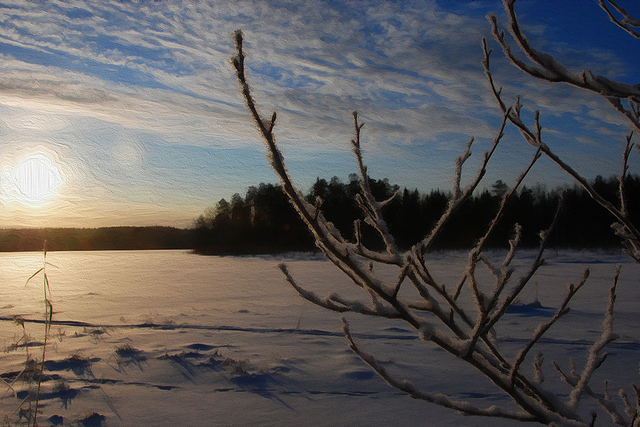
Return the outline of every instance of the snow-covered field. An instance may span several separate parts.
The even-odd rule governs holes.
[[[349,350],[341,331],[340,315],[317,308],[296,295],[276,267],[283,257],[202,257],[179,251],[110,251],[101,252],[54,252],[47,254],[47,271],[52,294],[53,316],[39,398],[38,424],[139,426],[265,425],[274,426],[402,426],[406,425],[469,426],[512,425],[505,421],[470,417],[414,400],[389,387]],[[609,347],[610,355],[592,385],[598,391],[607,377],[612,394],[623,386],[632,397],[631,383],[640,384],[640,268],[622,255],[588,252],[548,251],[548,262],[522,296],[522,304],[538,299],[543,306],[509,313],[499,331],[505,338],[501,347],[515,352],[526,343],[537,323],[552,316],[569,281],[578,282],[586,265],[591,267],[591,278],[571,305],[572,311],[555,326],[538,348],[544,351],[548,387],[568,394],[551,365],[552,359],[567,367],[572,356],[580,368],[589,345],[598,337],[616,263],[623,263],[618,289],[615,329],[622,337]],[[26,280],[42,266],[42,253],[5,253],[0,255],[0,342],[0,376],[0,418],[12,424],[18,422],[20,401],[36,386],[24,380],[27,354],[41,358],[44,324],[25,321],[28,341],[19,341],[24,331],[12,317],[40,320],[44,312],[42,275],[36,276],[25,286]],[[445,353],[420,340],[402,323],[347,315],[356,339],[363,349],[375,353],[385,366],[425,390],[438,391],[485,406],[509,400],[481,377]],[[350,285],[344,276],[320,257],[300,254],[283,259],[300,284],[322,293]],[[430,268],[442,283],[452,285],[460,276],[466,257],[466,252],[442,252],[431,257]],[[517,261],[524,266],[534,254],[526,251]]]

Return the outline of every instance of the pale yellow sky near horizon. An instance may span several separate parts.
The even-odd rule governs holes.
[[[269,168],[264,149],[239,92],[230,59],[234,52],[232,32],[240,28],[244,32],[248,74],[257,101],[266,116],[277,110],[276,135],[292,176],[301,191],[306,192],[317,178],[347,177],[358,170],[348,145],[353,133],[352,111],[358,110],[363,123],[363,149],[371,177],[423,192],[452,190],[455,162],[472,136],[476,142],[463,176],[472,178],[499,125],[501,114],[483,73],[481,41],[484,36],[495,51],[492,60],[496,79],[509,103],[522,94],[523,115],[530,123],[534,111],[540,110],[545,142],[588,179],[619,173],[621,150],[629,125],[602,97],[564,85],[546,83],[523,75],[505,60],[491,34],[487,14],[495,12],[501,25],[507,23],[502,5],[495,1],[283,2],[242,1],[187,2],[79,2],[0,0],[0,227],[89,227],[131,225],[166,225],[186,228],[208,207],[262,182],[275,183],[277,178]],[[524,30],[534,44],[570,67],[591,67],[596,74],[634,83],[640,60],[630,37],[612,24],[596,4],[582,7],[524,1],[517,4]],[[500,179],[511,186],[534,152],[511,126],[488,169],[482,188]],[[550,189],[573,182],[545,158],[533,168],[526,185],[544,184]]]

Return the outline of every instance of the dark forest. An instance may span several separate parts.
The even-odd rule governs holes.
[[[195,221],[193,235],[195,252],[203,254],[239,254],[283,252],[315,249],[314,243],[305,225],[292,208],[278,185],[262,184],[250,187],[244,197],[236,192],[229,201],[222,199],[213,207],[209,208]],[[613,219],[608,212],[592,200],[585,191],[577,187],[547,191],[541,186],[521,188],[508,202],[504,215],[488,245],[492,247],[506,247],[513,236],[516,222],[522,227],[521,247],[536,247],[539,243],[539,232],[549,227],[563,194],[565,199],[559,222],[550,242],[552,247],[581,248],[602,248],[619,247],[619,241],[611,230]],[[391,184],[386,180],[369,179],[372,190],[378,200],[392,199],[384,210],[385,218],[400,247],[407,248],[416,243],[417,236],[425,236],[438,220],[446,208],[450,194],[437,190],[424,194]],[[456,213],[436,242],[436,249],[469,248],[482,235],[499,207],[502,198],[510,189],[501,181],[496,181],[491,188],[475,195]],[[347,184],[335,177],[328,181],[318,178],[305,198],[313,204],[322,199],[321,209],[326,218],[332,222],[345,237],[354,238],[354,221],[362,217],[355,200],[359,187],[357,175],[351,175]],[[640,177],[628,176],[625,182],[630,216],[634,223],[640,222]],[[614,177],[606,179],[599,176],[593,182],[593,187],[613,204],[619,205],[619,181]],[[382,247],[374,230],[363,223],[361,240],[373,247]]]

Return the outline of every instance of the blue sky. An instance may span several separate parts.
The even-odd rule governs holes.
[[[491,36],[487,13],[494,11],[503,25],[507,24],[501,4],[498,0],[454,1],[150,1],[20,1],[0,2],[0,227],[144,225],[190,226],[193,219],[216,201],[262,182],[275,182],[274,174],[268,167],[263,146],[245,110],[229,60],[233,53],[232,32],[242,28],[246,39],[249,74],[257,100],[266,112],[278,110],[277,137],[296,183],[306,192],[317,177],[346,179],[356,169],[348,144],[352,134],[351,111],[358,110],[364,122],[365,158],[372,176],[422,191],[451,189],[454,161],[472,135],[477,142],[465,176],[471,176],[482,151],[486,150],[501,117],[482,71],[481,37],[486,36],[494,49],[493,62],[495,77],[509,101],[521,94],[527,118],[540,109],[546,142],[586,177],[618,174],[622,145],[629,126],[600,97],[566,86],[535,81],[509,66]],[[549,53],[576,71],[586,66],[598,74],[636,84],[639,66],[638,42],[612,24],[594,0],[541,2],[522,0],[516,5],[525,31],[534,46]],[[487,175],[487,187],[498,178],[510,184],[532,155],[531,149],[510,129]],[[16,177],[22,161],[37,155],[55,167],[49,197],[41,201],[26,200]],[[540,161],[527,184],[544,183],[549,189],[570,181],[549,161]],[[620,1],[631,13],[640,8],[633,1]]]

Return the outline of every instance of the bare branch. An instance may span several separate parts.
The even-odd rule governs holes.
[[[504,113],[502,121],[498,131],[493,139],[490,150],[484,153],[482,163],[478,170],[476,176],[464,190],[460,189],[460,179],[463,164],[468,159],[471,154],[470,150],[473,139],[469,141],[464,153],[456,160],[456,167],[454,193],[448,204],[447,208],[429,234],[416,247],[414,252],[417,257],[417,262],[424,263],[423,257],[433,244],[436,238],[442,231],[444,227],[450,220],[453,215],[464,203],[468,199],[479,184],[485,174],[488,163],[504,135],[504,131],[511,111],[508,107]]]
[[[549,241],[550,235],[557,225],[564,202],[564,198],[562,198],[558,206],[554,218],[549,228],[545,231],[540,233],[541,235],[541,242],[536,256],[532,262],[529,270],[520,280],[518,284],[513,290],[505,299],[499,308],[492,313],[491,318],[487,320],[483,333],[485,333],[489,330],[494,327],[496,323],[500,320],[507,310],[514,302],[519,294],[526,286],[535,273],[544,263],[543,254]]]
[[[566,67],[557,61],[550,55],[537,51],[531,46],[521,30],[515,10],[515,0],[503,0],[504,5],[509,19],[509,30],[521,50],[534,65],[530,65],[520,58],[513,54],[505,39],[504,32],[499,31],[496,15],[490,15],[494,37],[501,45],[505,54],[519,69],[532,76],[552,82],[564,82],[599,94],[605,97],[640,99],[640,87],[619,82],[600,76],[594,76],[590,70],[584,70],[575,74],[568,71]]]
[[[384,249],[379,251],[367,248],[362,239],[361,220],[354,221],[355,242],[347,241],[321,211],[322,202],[319,198],[311,205],[294,186],[273,134],[276,121],[275,113],[268,119],[260,114],[247,83],[241,31],[234,34],[237,52],[232,61],[245,102],[267,149],[270,164],[280,179],[284,193],[308,227],[322,253],[356,285],[364,290],[364,296],[354,300],[337,293],[322,297],[298,285],[283,263],[280,268],[289,284],[305,299],[329,310],[402,320],[414,329],[422,340],[430,342],[455,358],[470,365],[510,397],[521,410],[517,411],[494,407],[483,409],[464,401],[458,401],[440,393],[422,392],[407,381],[401,381],[391,374],[371,355],[361,350],[355,342],[345,321],[344,332],[352,350],[393,387],[417,398],[472,415],[493,416],[522,421],[535,421],[548,424],[587,426],[576,408],[582,394],[589,395],[602,405],[615,421],[621,419],[608,398],[601,399],[588,387],[589,380],[607,356],[600,351],[615,337],[612,330],[616,275],[601,339],[592,346],[587,365],[580,375],[573,367],[567,376],[557,367],[568,383],[572,384],[571,404],[567,405],[541,388],[543,355],[539,354],[533,362],[535,374],[533,381],[519,368],[534,345],[568,310],[568,303],[586,280],[588,271],[577,286],[571,287],[555,316],[538,327],[530,340],[510,364],[499,347],[498,323],[544,262],[542,256],[561,212],[562,200],[548,230],[542,232],[538,252],[525,273],[510,292],[505,291],[513,273],[512,263],[520,240],[521,228],[516,223],[515,234],[501,264],[490,262],[483,253],[503,216],[507,205],[535,163],[543,154],[555,162],[586,189],[592,198],[609,210],[620,224],[620,232],[629,243],[640,236],[628,218],[623,188],[629,154],[633,146],[630,135],[625,148],[620,188],[621,198],[620,210],[596,193],[586,180],[550,150],[543,141],[540,117],[536,112],[534,125],[531,130],[520,117],[521,105],[518,98],[512,107],[506,106],[491,74],[489,62],[491,51],[483,39],[485,73],[503,114],[501,124],[494,137],[489,151],[483,154],[476,174],[465,187],[461,184],[463,167],[471,155],[472,138],[456,161],[452,196],[444,212],[430,232],[408,251],[399,249],[383,215],[384,206],[393,200],[378,201],[373,195],[362,151],[361,130],[365,124],[359,122],[357,113],[353,113],[354,136],[351,143],[360,176],[360,193],[356,198],[366,222],[374,228],[384,242]],[[478,187],[509,123],[514,124],[529,145],[536,149],[530,164],[521,173],[512,189],[504,196],[484,235],[470,251],[465,273],[453,294],[432,275],[425,258],[445,226]],[[539,77],[552,81],[570,81],[576,77],[551,57],[533,50],[520,31],[513,9],[514,0],[504,0],[508,10],[512,10],[511,31],[533,66],[512,55],[494,18],[494,34],[510,59]],[[476,301],[475,317],[467,313],[456,299],[465,283],[469,286]],[[633,97],[627,99],[628,106],[623,106],[618,98],[610,98],[612,104],[618,103],[620,111],[637,122],[640,108]],[[621,91],[625,86],[583,73],[584,85],[601,85],[611,91]],[[479,273],[484,264],[494,281],[490,292],[479,280],[484,279]],[[381,274],[377,263],[386,264]],[[413,289],[401,288],[408,281]],[[395,276],[387,274],[387,269],[393,269]]]
[[[606,399],[606,397],[602,397],[598,395],[588,386],[586,386],[583,393],[590,397],[601,406],[602,406],[612,419],[613,423],[623,426],[629,426],[636,427],[635,422],[636,422],[632,417],[631,422],[627,422],[622,415],[618,411],[615,405],[612,401]],[[572,387],[575,387],[578,381],[578,377],[574,372],[570,374],[565,373],[556,362],[553,362],[553,366],[560,374],[563,381]]]
[[[325,298],[321,298],[314,293],[298,285],[294,278],[290,274],[285,264],[279,264],[279,267],[286,279],[299,294],[305,299],[319,306],[332,311],[341,312],[353,312],[365,315],[382,317],[387,318],[400,318],[399,313],[390,308],[378,306],[373,308],[367,307],[360,302],[346,299],[336,294],[333,294]]]
[[[618,335],[613,332],[613,321],[614,307],[616,296],[616,289],[621,266],[617,266],[613,280],[613,284],[610,289],[610,294],[609,301],[603,323],[603,330],[600,339],[589,349],[589,357],[582,373],[572,392],[571,392],[569,405],[576,408],[592,375],[604,361],[606,354],[600,357],[600,352],[604,349],[606,345],[618,338]]]
[[[633,408],[626,393],[624,389],[620,389],[618,392],[618,397],[622,400],[625,407],[625,414],[633,421],[628,425],[634,426],[633,420],[638,416],[637,409]],[[638,390],[635,387],[636,395]]]
[[[520,421],[537,421],[534,417],[524,412],[515,412],[499,408],[494,406],[486,409],[478,408],[465,401],[456,401],[441,393],[430,393],[418,390],[415,386],[408,381],[404,380],[398,380],[392,375],[371,355],[361,350],[355,342],[351,334],[348,322],[343,317],[343,330],[352,350],[392,387],[409,394],[413,398],[433,403],[471,415],[498,417]]]
[[[365,125],[358,122],[358,113],[354,111],[353,114],[355,138],[351,140],[359,171],[361,177],[360,184],[361,189],[364,200],[361,200],[360,205],[367,218],[369,218],[372,224],[384,241],[387,252],[399,262],[401,258],[397,246],[393,237],[390,232],[381,212],[381,208],[391,201],[397,194],[395,194],[388,200],[380,203],[376,201],[371,191],[366,168],[363,161],[361,146],[361,129]]]
[[[636,38],[640,38],[640,32],[636,31],[633,27],[640,27],[640,20],[634,18],[629,15],[625,9],[617,5],[617,3],[613,0],[598,0],[601,7],[607,14],[612,22],[634,37]],[[616,17],[607,5],[607,3],[611,5],[622,17],[622,19]]]
[[[540,148],[535,153],[530,163],[520,175],[512,189],[502,198],[500,206],[483,237],[479,240],[475,248],[470,251],[469,261],[466,274],[472,274],[479,255],[483,250],[488,240],[495,230],[498,223],[503,216],[505,208],[508,202],[514,195],[524,179],[540,156]],[[484,321],[495,304],[506,284],[506,274],[499,274],[501,284],[497,286],[494,293],[488,302],[487,306],[483,308],[482,321],[477,324],[476,334],[481,330]],[[480,304],[480,296],[477,287],[473,286],[473,291],[476,296],[476,302]],[[466,280],[463,278],[459,283],[455,296],[459,295],[462,285]],[[473,277],[468,277],[471,284],[475,282]],[[511,257],[513,252],[516,248],[512,248],[511,253]],[[476,335],[474,341],[479,337]]]
[[[640,232],[628,217],[596,191],[586,178],[585,178],[550,149],[540,138],[540,128],[538,114],[536,114],[536,132],[531,131],[518,115],[519,108],[514,108],[508,118],[519,130],[524,139],[531,145],[537,148],[567,173],[588,193],[591,198],[604,208],[621,224],[623,228],[621,236],[631,236],[629,237],[623,237],[631,248],[630,253],[638,253],[633,259],[640,260]],[[489,55],[492,52],[485,47],[485,59],[483,63],[485,67],[485,73],[488,77],[493,93],[496,98],[501,109],[507,114],[504,103],[500,97],[500,91],[497,90],[489,68]]]
[[[544,334],[563,316],[569,312],[568,304],[576,293],[579,291],[586,282],[589,276],[589,269],[586,269],[580,282],[576,285],[571,284],[568,288],[566,296],[560,307],[552,318],[546,323],[538,325],[531,340],[528,343],[518,354],[512,368],[512,377],[516,372],[528,353]]]
[[[234,36],[236,47],[236,55],[231,59],[236,71],[236,75],[248,108],[266,145],[271,166],[282,182],[282,187],[290,202],[311,231],[316,240],[316,244],[326,257],[341,270],[357,285],[370,290],[393,306],[408,323],[417,328],[420,324],[419,320],[414,317],[402,303],[392,297],[382,282],[369,272],[367,266],[356,259],[355,245],[349,245],[341,236],[338,230],[319,213],[316,208],[309,204],[293,184],[285,165],[284,160],[278,148],[273,134],[262,119],[259,113],[247,82],[245,71],[243,45],[243,36],[241,31],[235,31]],[[438,337],[437,341],[446,340],[445,337]]]
[[[625,146],[623,151],[623,155],[622,168],[619,180],[619,186],[620,208],[621,214],[628,218],[628,212],[626,196],[625,185],[625,180],[627,175],[628,167],[628,162],[630,154],[634,146],[632,140],[633,136],[633,132],[630,132],[626,137],[626,141]]]

